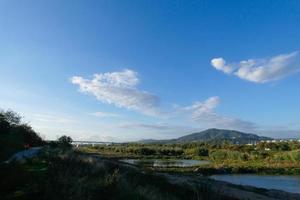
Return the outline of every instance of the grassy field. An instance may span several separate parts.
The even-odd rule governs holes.
[[[260,143],[256,145],[247,145],[219,144],[218,145],[199,143],[175,144],[135,144],[131,143],[123,144],[101,145],[95,146],[84,146],[79,148],[78,151],[87,153],[96,154],[109,158],[126,158],[149,159],[185,159],[210,160],[212,164],[181,169],[175,168],[157,168],[154,170],[174,172],[187,172],[196,171],[205,174],[228,173],[255,173],[278,174],[300,174],[300,142],[286,142],[284,143]]]
[[[164,199],[193,199],[230,199],[226,197],[211,192],[209,188],[205,186],[193,187],[182,184],[181,185],[170,183],[165,177],[154,174],[150,172],[144,172],[132,166],[125,166],[111,160],[76,153],[71,150],[65,151],[55,150],[44,150],[41,157],[29,160],[24,164],[1,164],[0,167],[1,178],[0,185],[2,189],[0,195],[2,199],[83,199]],[[14,174],[19,174],[16,176],[11,176]]]

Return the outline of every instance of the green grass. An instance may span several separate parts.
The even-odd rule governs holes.
[[[14,199],[70,199],[74,200],[85,199],[163,199],[171,200],[176,199],[212,199],[227,199],[211,192],[210,189],[204,186],[200,187],[192,187],[189,185],[182,185],[170,183],[165,177],[148,172],[144,172],[136,168],[124,166],[119,163],[112,160],[102,159],[75,153],[69,152],[62,154],[53,154],[53,157],[49,153],[41,158],[31,160],[25,164],[18,164],[0,165],[0,177],[1,175],[0,186],[2,189],[0,193],[1,199],[7,200]]]
[[[288,143],[260,143],[255,146],[226,144],[222,145],[215,145],[199,143],[173,144],[114,144],[109,146],[103,145],[93,147],[87,146],[80,148],[79,151],[89,153],[98,154],[107,158],[121,159],[125,158],[148,159],[186,159],[209,160],[213,162],[209,165],[185,168],[150,168],[151,170],[167,172],[172,172],[189,173],[195,171],[205,174],[226,173],[254,173],[277,174],[300,174],[300,142],[290,142]],[[270,151],[266,151],[265,148],[270,148]]]

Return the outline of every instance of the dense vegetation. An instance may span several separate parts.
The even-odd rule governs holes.
[[[147,159],[148,158],[161,158],[165,159],[180,158],[205,160],[209,160],[213,161],[210,165],[189,169],[193,171],[197,170],[204,173],[244,173],[246,172],[259,173],[300,174],[300,142],[293,141],[295,142],[279,142],[273,143],[261,142],[255,145],[239,145],[226,143],[220,144],[201,143],[165,144],[142,144],[134,143],[120,144],[89,146],[81,147],[80,150],[85,152],[102,154],[103,156],[114,157],[139,158]]]
[[[44,144],[44,142],[38,134],[32,129],[30,125],[22,122],[21,116],[16,113],[12,111],[4,111],[0,110],[0,161],[7,159],[13,154],[18,151],[22,150],[29,147],[40,146]]]
[[[39,158],[31,159],[24,164],[19,164],[13,163],[0,165],[0,174],[1,178],[0,183],[1,190],[0,193],[1,199],[7,200],[10,199],[28,199],[32,200],[36,199],[40,200],[45,199],[71,199],[75,200],[86,199],[148,199],[154,200],[159,199],[190,199],[230,199],[218,194],[212,193],[208,187],[204,185],[195,186],[170,183],[165,177],[149,173],[146,173],[134,167],[121,165],[117,162],[111,160],[84,155],[76,153],[71,150],[63,151],[60,149],[46,148]],[[18,173],[18,176],[13,175]]]

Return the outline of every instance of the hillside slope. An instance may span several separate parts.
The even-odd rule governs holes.
[[[239,131],[233,130],[218,129],[212,128],[214,129],[208,129],[204,131],[194,133],[180,137],[176,139],[166,140],[150,140],[152,139],[139,141],[141,143],[175,143],[196,142],[212,142],[217,143],[226,141],[231,143],[240,144],[244,144],[257,142],[263,140],[271,140],[272,138],[257,135],[249,133],[244,133]]]

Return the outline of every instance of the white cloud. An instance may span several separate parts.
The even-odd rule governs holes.
[[[79,141],[91,141],[108,142],[121,142],[119,138],[118,137],[114,137],[109,135],[91,134],[87,134],[83,132],[83,133],[78,134],[74,139],[74,140]]]
[[[118,125],[119,128],[132,129],[145,129],[155,131],[161,131],[159,132],[166,131],[173,131],[186,130],[193,129],[190,127],[176,125],[172,125],[165,123],[148,124],[146,123],[123,123]]]
[[[220,128],[233,129],[237,129],[243,131],[255,130],[255,124],[251,122],[235,118],[224,116],[220,114],[216,113],[215,109],[220,103],[220,98],[216,96],[209,98],[202,102],[198,101],[193,103],[191,106],[183,107],[182,110],[191,114],[191,117],[194,121],[199,123],[204,126],[209,127]]]
[[[222,58],[221,57],[219,58],[215,58],[211,60],[211,65],[216,68],[216,69],[224,72],[225,73],[229,74],[233,71],[233,67],[229,65],[226,65],[226,61]]]
[[[218,70],[222,71],[228,74],[233,74],[237,76],[242,79],[253,82],[258,83],[264,83],[278,80],[290,75],[296,73],[300,71],[300,64],[297,65],[293,63],[299,52],[291,52],[293,53],[279,55],[269,58],[255,59],[243,60],[236,64],[227,64],[223,58],[215,58],[211,60],[211,65]]]
[[[193,103],[191,106],[188,106],[183,109],[187,111],[192,111],[192,118],[196,120],[200,117],[203,116],[207,116],[205,115],[211,114],[215,107],[216,107],[219,105],[220,101],[219,97],[215,96],[209,98],[203,102],[198,101]]]
[[[77,76],[73,76],[71,80],[73,84],[79,85],[80,92],[91,94],[97,98],[101,102],[115,105],[115,106],[139,112],[147,115],[164,117],[171,115],[176,118],[180,118],[185,120],[185,114],[190,113],[193,120],[195,122],[199,125],[200,123],[204,127],[229,128],[237,128],[241,130],[251,129],[254,125],[253,123],[234,118],[224,116],[216,113],[215,108],[220,104],[220,100],[217,96],[208,98],[208,99],[202,102],[194,102],[191,106],[183,107],[178,106],[170,113],[162,112],[159,106],[159,98],[156,96],[145,91],[141,91],[137,87],[139,80],[136,72],[127,69],[119,72],[106,73],[100,74],[95,74],[91,80]],[[168,131],[183,130],[183,127],[164,124],[150,124],[136,123],[134,124],[124,124],[118,127],[121,128],[133,128],[156,131]],[[112,113],[96,112],[92,115],[100,117],[117,117],[118,115]]]
[[[97,117],[105,118],[108,117],[120,117],[121,115],[113,113],[103,112],[95,112],[93,113],[90,114]]]
[[[159,110],[159,98],[156,96],[148,92],[140,90],[137,87],[139,80],[137,76],[137,73],[129,69],[125,69],[125,70],[117,72],[97,74],[94,75],[93,80],[85,79],[79,76],[74,76],[71,78],[71,82],[79,86],[81,92],[94,95],[98,100],[104,103],[112,104],[118,107],[125,108],[130,110],[134,110],[147,115],[153,116],[157,116],[161,114]]]

